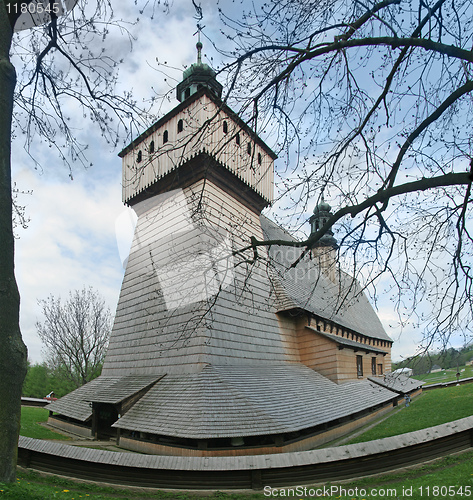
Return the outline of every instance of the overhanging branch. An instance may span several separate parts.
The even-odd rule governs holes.
[[[473,179],[473,174],[470,172],[462,172],[458,173],[450,173],[430,178],[423,178],[415,181],[384,189],[381,190],[361,203],[354,205],[343,207],[330,217],[327,222],[322,228],[305,240],[301,241],[279,240],[281,239],[273,240],[261,241],[254,238],[251,239],[251,244],[239,250],[234,250],[233,255],[237,255],[249,250],[255,251],[256,247],[278,245],[305,248],[302,254],[290,267],[294,267],[302,260],[307,253],[321,238],[332,226],[344,217],[348,215],[353,218],[364,211],[374,206],[378,203],[383,203],[394,197],[413,192],[418,192],[436,188],[461,185],[471,186]]]

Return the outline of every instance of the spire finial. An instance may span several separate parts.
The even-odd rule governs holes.
[[[190,65],[183,73],[183,80],[178,84],[176,89],[177,99],[182,102],[197,92],[203,87],[207,88],[220,98],[222,93],[222,85],[217,81],[215,71],[212,70],[210,66],[202,62],[202,50],[203,46],[201,40],[201,32],[205,27],[197,23],[197,31],[193,34],[198,36],[198,40],[196,44],[197,52],[197,62]]]
[[[201,44],[201,39],[200,35],[201,31],[201,26],[199,25],[197,25],[198,31],[197,29],[198,38],[198,42],[196,43],[197,53],[197,64],[201,65],[202,63],[202,58],[201,53],[203,46],[202,42]]]

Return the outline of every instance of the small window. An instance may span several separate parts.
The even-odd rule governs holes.
[[[383,375],[383,364],[378,364],[378,375]]]
[[[137,161],[139,164],[142,160],[142,152],[143,151],[139,150],[137,156]]]
[[[151,141],[149,147],[149,153],[154,153],[155,151],[155,145],[154,141]]]
[[[357,376],[359,377],[363,377],[363,358],[361,355],[357,355],[356,358],[357,372]]]
[[[377,362],[376,357],[373,357],[372,360],[372,375],[376,376],[377,372]]]
[[[252,152],[252,148],[251,143],[248,143],[247,146],[247,152],[250,156]]]
[[[181,118],[178,122],[177,128],[177,132],[179,133],[183,131],[183,121]]]
[[[228,125],[227,121],[224,121],[223,124],[223,131],[226,135],[228,132]]]
[[[238,145],[240,145],[240,135],[238,132],[235,137],[236,143]]]
[[[165,130],[163,134],[163,144],[168,142],[168,130]]]
[[[191,94],[191,90],[190,87],[187,87],[185,91],[185,99],[189,98]]]
[[[261,153],[258,153],[257,158],[258,164],[261,165],[262,163],[262,157]],[[343,335],[343,330],[342,332],[342,337]]]

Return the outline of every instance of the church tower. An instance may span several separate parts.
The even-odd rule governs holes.
[[[340,280],[337,272],[338,267],[337,254],[338,245],[333,232],[330,228],[312,248],[311,252],[315,259],[317,259],[319,266],[334,284]],[[324,199],[323,191],[320,203],[314,209],[313,214],[309,220],[312,235],[321,229],[328,221],[332,214],[330,205]]]
[[[244,287],[248,282],[245,267],[237,264],[250,256],[233,253],[247,245],[251,237],[263,238],[259,217],[262,209],[272,202],[275,153],[220,99],[222,88],[213,71],[201,61],[202,45],[199,41],[197,62],[184,71],[182,82],[176,88],[181,103],[142,134],[121,152],[123,176],[123,201],[134,209],[139,217],[124,279],[109,347],[103,370],[104,375],[150,374],[160,370],[168,372],[199,371],[208,363],[255,362],[285,358],[276,320],[269,307],[270,286],[264,279],[264,269],[257,264],[250,279],[260,283],[250,292]],[[270,337],[271,348],[263,348],[260,332],[264,325]]]
[[[283,452],[308,449],[343,432],[344,423],[352,429],[354,420],[393,402],[398,394],[367,379],[368,367],[389,367],[391,342],[366,298],[350,278],[336,284],[324,274],[325,259],[305,259],[296,270],[291,265],[303,251],[289,234],[260,213],[273,199],[275,153],[221,100],[222,88],[213,70],[202,62],[202,43],[197,42],[197,61],[186,70],[176,90],[179,104],[139,136],[122,151],[123,202],[134,209],[138,219],[124,277],[109,345],[101,376],[50,405],[50,425],[97,438],[115,435],[119,446],[139,452],[195,456],[217,456]],[[330,213],[330,205],[321,202],[311,220],[314,230]],[[275,245],[246,250],[251,240],[287,240],[289,245]],[[327,234],[315,250],[337,249],[333,234]],[[349,299],[340,304],[339,295],[346,286]],[[366,371],[357,374],[357,365]]]

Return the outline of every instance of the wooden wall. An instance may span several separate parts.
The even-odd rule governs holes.
[[[273,160],[266,150],[245,131],[223,109],[218,107],[207,95],[203,95],[176,114],[170,113],[170,118],[157,128],[145,139],[133,149],[123,156],[123,200],[126,204],[135,196],[200,152],[207,152],[220,162],[269,202],[273,200],[274,182],[274,173]],[[183,131],[178,133],[178,121],[183,120]],[[163,144],[163,133],[167,131],[169,140]],[[150,152],[150,142],[154,142],[155,152]],[[223,122],[227,122],[228,132],[224,133]],[[240,145],[236,140],[236,134],[239,134]],[[142,161],[137,161],[139,153]]]
[[[294,330],[291,337],[291,348],[299,352],[299,358],[302,363],[320,373],[334,382],[339,383],[372,376],[372,358],[376,358],[376,366],[378,371],[378,365],[382,364],[382,374],[386,373],[391,370],[391,361],[390,348],[386,348],[387,354],[371,353],[346,347],[340,349],[336,342],[306,327],[308,321],[304,316],[296,320],[285,316],[279,322],[285,326],[285,331],[290,331],[289,325],[292,321]],[[359,377],[357,373],[357,356],[362,356],[363,370],[363,376]]]

